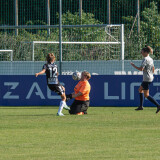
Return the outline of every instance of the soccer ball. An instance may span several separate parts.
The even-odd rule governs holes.
[[[72,75],[73,80],[80,80],[81,78],[81,73],[79,72],[74,72]]]

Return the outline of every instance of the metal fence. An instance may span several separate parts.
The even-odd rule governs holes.
[[[62,41],[79,41],[83,42],[92,41],[103,41],[107,42],[112,41],[111,36],[105,37],[103,32],[97,28],[82,28],[76,29],[73,27],[69,29],[65,29],[64,26],[89,25],[116,24],[124,24],[125,28],[124,35],[125,49],[124,60],[137,60],[141,59],[140,50],[146,45],[150,45],[154,50],[153,58],[159,61],[160,55],[160,0],[73,0],[8,0],[0,0],[0,50],[13,50],[13,61],[29,61],[33,60],[32,47],[28,42],[39,41],[59,41],[60,39],[59,25],[60,17],[62,18]],[[111,45],[107,45],[102,47],[97,45],[89,49],[88,49],[90,45],[82,45],[77,48],[74,46],[66,46],[75,52],[70,52],[66,51],[66,47],[61,44],[62,48],[62,57],[57,53],[61,51],[59,46],[54,47],[49,45],[42,45],[37,48],[37,53],[36,57],[38,61],[44,61],[45,55],[49,52],[56,52],[57,61],[65,60],[70,62],[73,61],[84,61],[88,65],[87,61],[112,61],[118,66],[116,61],[122,61],[121,56],[119,56],[119,47],[118,49]],[[10,60],[9,54],[1,54],[0,61]],[[60,3],[58,2],[62,2],[62,16],[59,15]],[[113,70],[113,65],[109,65],[107,68]],[[102,73],[103,74],[108,74],[108,72]],[[84,56],[84,53],[89,56]],[[120,31],[116,34],[120,34]],[[71,68],[75,68],[72,65]]]

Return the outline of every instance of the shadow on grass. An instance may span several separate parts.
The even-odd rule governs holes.
[[[28,115],[30,114],[26,115],[22,114],[24,115],[0,115],[0,117],[43,117],[44,116],[45,117],[46,116],[59,117],[72,116],[69,114],[65,114],[65,116],[57,116],[57,115],[53,113],[54,114],[34,114],[30,115],[32,114]]]
[[[47,116],[54,116],[54,114],[38,114],[40,115],[36,114],[38,115],[1,115],[1,117],[13,117],[11,116],[16,117],[34,117]]]

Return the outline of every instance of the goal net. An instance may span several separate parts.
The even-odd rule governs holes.
[[[99,27],[92,25],[92,27],[72,28],[64,28],[62,34],[62,57],[63,61],[83,61],[102,60],[122,60],[124,56],[124,36],[123,25],[104,25],[100,27]],[[32,59],[36,61],[44,60],[42,59],[43,55],[45,59],[45,56],[47,56],[42,54],[45,52],[49,52],[47,51],[52,50],[56,55],[58,59],[59,57],[59,41],[33,41],[32,44]],[[38,55],[41,54],[41,56]]]
[[[81,71],[86,70],[91,73],[100,74],[114,74],[114,71],[124,70],[123,59],[124,61],[124,25],[112,25],[101,24],[97,25],[73,25],[63,26],[62,31],[62,52],[60,55],[59,48],[59,30],[57,27],[53,28],[50,28],[50,35],[47,37],[46,31],[42,30],[36,33],[34,38],[30,39],[30,34],[28,29],[24,30],[19,30],[20,37],[24,36],[21,41],[13,36],[9,36],[9,38],[1,45],[4,46],[8,41],[12,41],[11,46],[14,51],[14,55],[7,51],[3,55],[1,59],[2,61],[8,60],[13,61],[12,66],[13,70],[15,70],[14,74],[33,74],[39,71],[39,70],[46,61],[46,55],[49,53],[54,53],[56,57],[56,62],[60,69],[60,73],[68,75],[73,73],[75,71]],[[16,68],[20,68],[19,72]]]
[[[59,41],[32,41],[32,61],[45,61],[46,54],[53,51],[56,56],[57,61],[59,61],[62,65],[62,74],[72,74],[75,70],[81,71],[85,69],[92,73],[99,74],[114,74],[114,71],[120,70],[124,70],[124,62],[123,64],[124,56],[124,25],[104,25],[100,27],[92,25],[92,27],[76,28],[77,27],[69,28],[63,28],[62,37],[62,62],[60,62],[59,53]]]
[[[0,61],[13,61],[13,50],[0,50]]]

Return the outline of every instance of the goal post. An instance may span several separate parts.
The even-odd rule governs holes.
[[[10,54],[9,57],[10,55],[10,60],[12,63],[13,59],[13,50],[5,49],[0,49],[0,55],[4,56],[2,55],[9,53]],[[0,61],[8,61],[8,59],[0,59]]]
[[[86,25],[70,26],[67,27],[67,26],[63,29],[62,42],[61,42],[63,46],[66,45],[75,45],[73,46],[80,45],[87,45],[85,46],[94,45],[104,45],[112,52],[114,52],[114,49],[113,49],[116,45],[119,50],[118,60],[124,60],[124,50],[125,46],[124,39],[124,25],[122,24],[119,25]],[[30,42],[32,45],[32,61],[37,61],[35,58],[35,49],[38,44],[41,44],[41,46],[44,44],[48,44],[59,45],[59,41],[34,41]],[[75,31],[71,31],[72,33],[70,36],[70,29],[74,30]],[[103,35],[103,38],[99,37],[99,35]],[[78,36],[78,31],[80,31],[79,35]],[[89,41],[84,41],[86,39]],[[62,53],[63,51],[64,47],[63,49],[62,47]],[[93,29],[94,27],[94,30],[91,29]],[[81,30],[76,30],[79,29]],[[68,38],[63,38],[66,37]]]
[[[118,25],[98,25],[100,26],[94,25],[86,25],[70,26],[63,28],[62,33],[62,59],[63,61],[59,61],[60,65],[64,61],[87,61],[86,60],[90,61],[95,60],[93,61],[102,60],[106,61],[109,60],[117,60],[121,61],[121,69],[123,72],[124,68],[124,58],[125,60],[124,54],[125,50],[124,35],[124,27],[123,23]],[[47,53],[49,49],[54,52],[57,60],[58,61],[60,57],[59,46],[59,41],[32,41],[30,43],[32,47],[32,61],[43,61],[43,59],[41,59],[41,60],[37,58],[40,54],[44,56],[44,52]],[[62,73],[62,71],[59,72]]]
[[[124,39],[124,24],[116,25],[107,25],[101,24],[103,25],[74,25],[62,26],[62,61],[60,61],[60,57],[58,35],[58,28],[51,28],[50,33],[51,31],[50,37],[41,39],[41,37],[36,38],[31,41],[28,36],[24,41],[20,41],[17,44],[17,39],[13,39],[14,41],[12,50],[0,50],[3,55],[1,59],[5,60],[11,64],[15,68],[19,66],[22,67],[23,74],[36,73],[42,64],[46,61],[46,57],[47,53],[54,52],[56,58],[56,62],[58,66],[62,65],[62,70],[59,70],[60,73],[65,74],[71,73],[71,72],[76,70],[81,71],[86,69],[92,73],[105,74],[113,74],[116,70],[124,71],[124,50],[125,46]],[[30,67],[30,71],[26,70],[26,66]],[[15,60],[13,64],[9,62]],[[13,58],[13,49],[15,53]],[[44,34],[46,32],[41,32]],[[3,58],[7,55],[5,59]],[[41,28],[41,26],[38,27]]]

